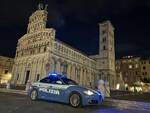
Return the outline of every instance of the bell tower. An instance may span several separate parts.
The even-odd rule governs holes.
[[[114,36],[114,28],[110,21],[106,21],[99,24],[99,52],[100,63],[99,61],[99,70],[101,73],[102,78],[105,80],[109,81],[110,87],[111,85],[113,89],[115,86],[116,77],[115,68],[115,53]]]

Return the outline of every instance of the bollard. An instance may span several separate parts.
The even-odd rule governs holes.
[[[102,80],[98,80],[98,91],[99,89],[103,97],[105,97],[105,96],[104,89],[105,91],[104,86],[104,81]]]
[[[8,81],[6,85],[6,89],[10,89],[10,82]]]
[[[28,91],[29,90],[31,85],[31,81],[29,80],[28,79],[26,86],[25,91]]]

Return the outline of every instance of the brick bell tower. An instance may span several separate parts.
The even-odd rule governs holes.
[[[99,23],[99,59],[100,57],[99,62],[99,67],[100,75],[103,80],[107,80],[109,83],[111,88],[115,88],[116,80],[115,62],[115,51],[114,32],[114,28],[110,21],[104,21],[106,22]]]

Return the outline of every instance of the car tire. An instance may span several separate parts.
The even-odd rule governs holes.
[[[81,107],[82,103],[82,100],[80,94],[76,92],[74,92],[70,94],[69,101],[70,105],[75,108],[80,107]]]
[[[38,94],[37,90],[33,89],[30,94],[30,99],[34,101],[38,99]]]

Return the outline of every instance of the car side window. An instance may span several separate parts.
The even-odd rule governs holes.
[[[56,84],[62,85],[64,83],[62,81],[58,80],[57,79]]]
[[[63,82],[61,80],[57,79],[54,80],[53,81],[52,79],[51,84],[54,84],[63,85]]]
[[[46,77],[48,78],[45,78],[39,81],[42,83],[51,83],[51,82],[50,78]]]
[[[53,78],[47,77],[45,78],[40,80],[41,83],[45,83],[54,84],[63,85],[63,83],[60,79],[56,78]]]

